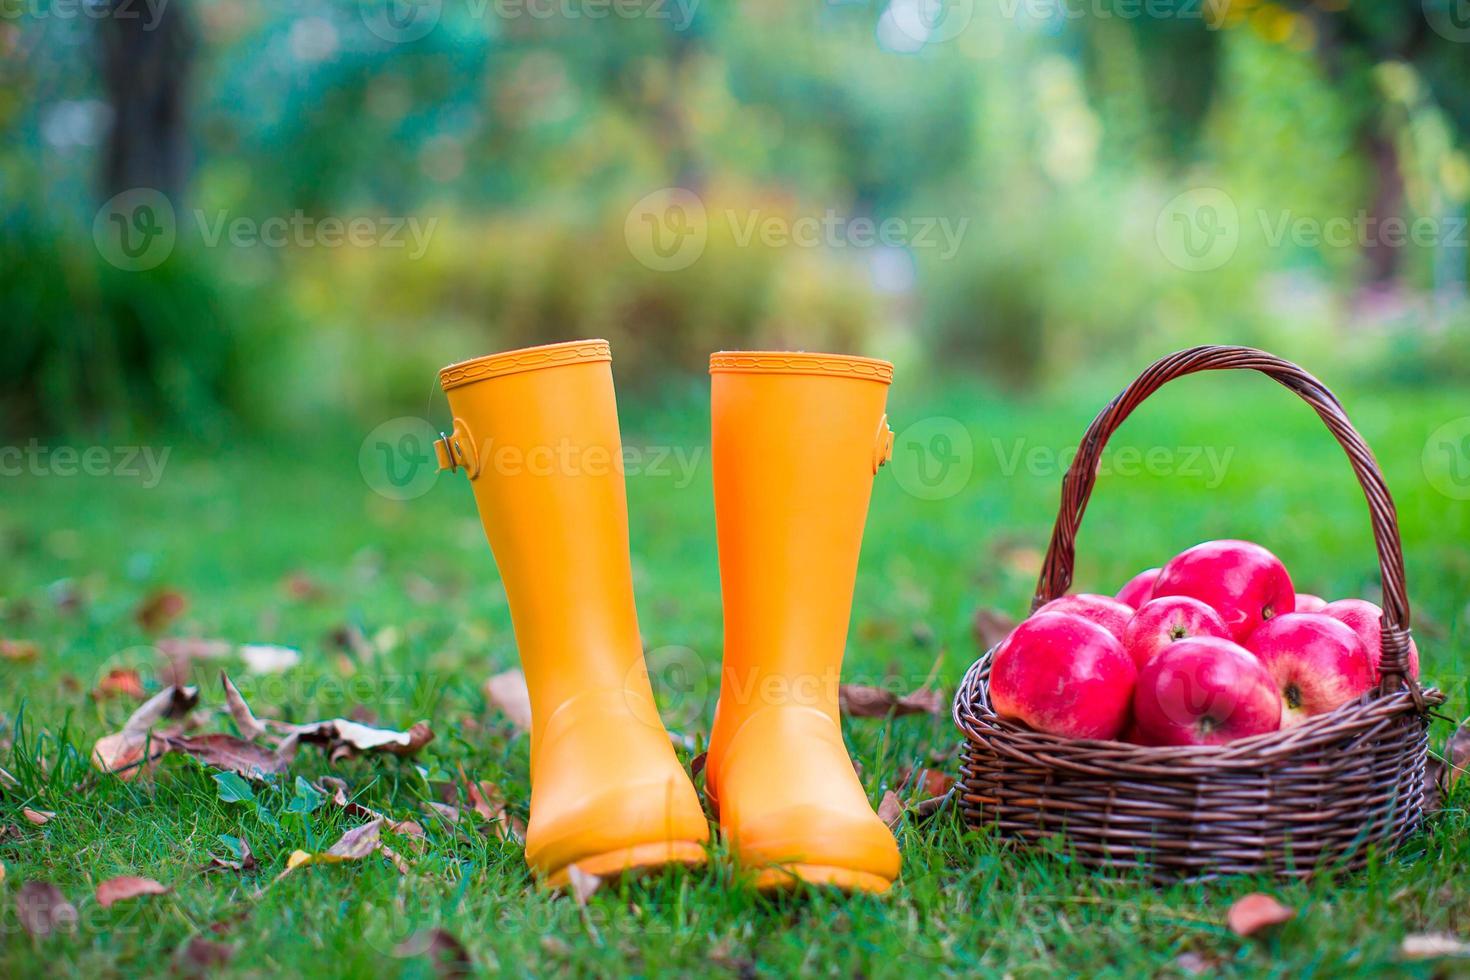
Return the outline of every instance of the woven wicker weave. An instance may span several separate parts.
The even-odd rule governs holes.
[[[1144,399],[1172,379],[1205,370],[1246,369],[1262,372],[1293,391],[1312,406],[1343,447],[1367,498],[1383,582],[1383,684],[1362,698],[1296,727],[1210,747],[1146,747],[1110,741],[1072,740],[1033,731],[995,716],[987,689],[994,648],[972,666],[954,699],[954,719],[966,738],[958,798],[966,821],[1033,844],[1060,834],[1068,851],[1083,865],[1126,872],[1134,868],[1158,880],[1198,879],[1236,873],[1305,877],[1324,869],[1357,869],[1366,859],[1369,844],[1400,842],[1422,819],[1429,708],[1444,701],[1439,691],[1422,688],[1404,673],[1410,634],[1401,545],[1394,506],[1375,460],[1330,391],[1299,366],[1251,348],[1210,346],[1181,351],[1157,361],[1105,408],[1090,426],[1063,484],[1061,505],[1032,608],[1066,593],[1071,583],[1076,537],[1107,439]]]

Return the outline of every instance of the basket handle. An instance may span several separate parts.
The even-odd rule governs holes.
[[[1032,604],[1033,611],[1044,603],[1065,594],[1072,582],[1077,532],[1096,480],[1099,461],[1108,439],[1140,403],[1169,381],[1192,373],[1214,370],[1256,370],[1296,393],[1313,408],[1344,449],[1367,500],[1379,560],[1383,592],[1381,690],[1385,694],[1404,682],[1416,696],[1420,687],[1407,676],[1407,655],[1410,633],[1403,554],[1395,507],[1373,454],[1349,420],[1337,399],[1320,381],[1299,366],[1261,350],[1246,347],[1209,345],[1186,349],[1159,359],[1118,395],[1092,421],[1063,480],[1060,508]]]

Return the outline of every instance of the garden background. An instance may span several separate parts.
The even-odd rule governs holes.
[[[1470,231],[1470,16],[1455,1],[1263,3],[1246,0],[881,0],[800,4],[687,0],[13,0],[0,8],[0,762],[0,971],[287,973],[571,972],[1068,973],[1438,971],[1470,936],[1463,798],[1452,791],[1426,833],[1361,876],[1305,886],[1243,881],[1162,890],[1095,879],[1057,853],[1019,855],[945,811],[898,817],[906,873],[889,898],[761,897],[734,885],[729,863],[561,900],[535,891],[513,835],[528,798],[525,739],[483,682],[517,664],[505,602],[466,487],[428,465],[428,441],[448,417],[434,374],[445,362],[526,344],[600,335],[612,341],[626,447],[634,570],[655,688],[687,762],[700,752],[717,685],[721,629],[708,462],[707,353],[720,348],[785,347],[862,353],[894,360],[895,462],[878,477],[859,579],[845,680],[944,702],[997,623],[1026,611],[1069,454],[1095,411],[1155,356],[1196,343],[1249,343],[1297,360],[1332,386],[1377,453],[1397,498],[1425,675],[1449,693],[1436,752],[1465,714],[1470,522]],[[1079,546],[1078,588],[1112,592],[1133,573],[1207,537],[1250,537],[1278,551],[1304,591],[1378,597],[1367,513],[1341,453],[1310,410],[1262,377],[1209,376],[1181,381],[1148,403],[1112,447]],[[401,730],[424,719],[437,737],[413,759],[304,750],[285,774],[241,789],[188,757],[128,782],[94,771],[92,746],[173,679],[198,684],[206,730],[225,730],[222,668],[261,717],[299,722],[345,717]],[[872,802],[924,800],[953,771],[956,734],[944,711],[845,722]],[[424,831],[357,862],[284,871],[292,851],[321,852],[362,816],[332,799],[337,778],[349,799]],[[1224,910],[1247,891],[1269,891],[1298,915],[1249,940],[1230,932]],[[39,936],[21,888],[51,882],[77,921]],[[172,890],[103,908],[93,889],[116,875],[149,876]]]

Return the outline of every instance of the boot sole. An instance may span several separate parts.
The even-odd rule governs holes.
[[[575,866],[583,872],[605,878],[632,876],[649,873],[671,864],[695,867],[708,863],[705,845],[694,841],[666,841],[640,844],[579,859],[553,872],[544,879],[545,886],[553,890],[568,887],[571,867]]]
[[[891,880],[872,873],[841,867],[800,863],[793,863],[761,870],[755,877],[754,884],[759,891],[767,893],[794,890],[805,885],[828,886],[850,893],[855,892],[879,894],[886,893],[892,886]]]

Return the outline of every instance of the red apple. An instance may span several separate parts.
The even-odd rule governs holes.
[[[1380,678],[1379,670],[1381,658],[1381,608],[1372,602],[1359,599],[1342,599],[1326,604],[1322,613],[1342,622],[1354,631],[1362,642],[1368,655],[1376,680]],[[1420,675],[1419,655],[1416,644],[1411,638],[1408,653],[1408,669],[1411,676],[1417,679]]]
[[[1021,623],[997,649],[992,666],[989,691],[997,715],[1021,721],[1035,730],[1072,738],[1113,739],[1123,730],[1128,718],[1136,672],[1132,661],[1114,635],[1094,622],[1070,614],[1039,612]]]
[[[1325,600],[1315,594],[1298,592],[1295,596],[1295,607],[1293,611],[1301,613],[1314,613],[1323,611],[1327,604]]]
[[[1283,705],[1272,678],[1256,657],[1232,641],[1216,637],[1197,637],[1173,642],[1150,661],[1139,674],[1134,699],[1137,741],[1145,745],[1214,745],[1279,729]]]
[[[1042,606],[1036,613],[1065,613],[1078,616],[1096,623],[1109,631],[1121,642],[1128,622],[1133,617],[1135,609],[1111,597],[1094,594],[1077,594],[1059,597]]]
[[[1282,728],[1299,725],[1309,717],[1327,712],[1357,698],[1373,686],[1375,675],[1367,650],[1358,635],[1341,621],[1320,613],[1292,613],[1276,617],[1261,626],[1248,640],[1247,648],[1258,657],[1272,677],[1283,700]]]
[[[1203,602],[1186,596],[1168,596],[1146,602],[1126,626],[1123,642],[1125,650],[1129,653],[1140,671],[1156,655],[1173,642],[1195,637],[1214,637],[1229,640],[1232,635],[1217,612]]]
[[[1275,616],[1294,612],[1295,592],[1285,567],[1271,552],[1257,544],[1236,540],[1217,540],[1199,544],[1177,555],[1164,566],[1155,585],[1153,596],[1186,595],[1204,602],[1219,613],[1237,643],[1243,642],[1264,622]]]
[[[1140,608],[1152,598],[1155,582],[1160,574],[1161,568],[1151,568],[1139,573],[1127,582],[1116,596],[1118,600],[1136,609]]]

